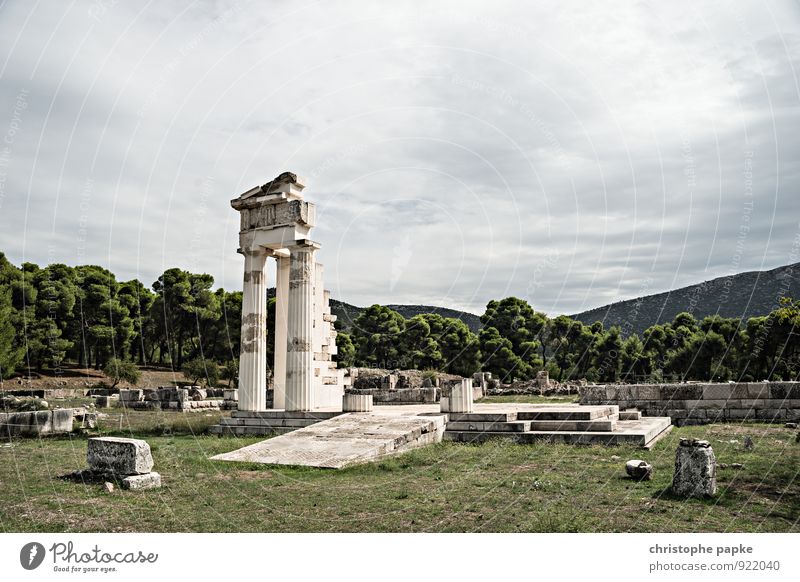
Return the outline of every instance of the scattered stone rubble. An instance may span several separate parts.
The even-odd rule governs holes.
[[[626,464],[626,473],[632,478],[638,480],[652,480],[652,465],[642,460],[635,459],[633,460],[629,460]]]
[[[716,472],[717,465],[715,455],[708,441],[682,438],[676,452],[675,469],[672,485],[672,490],[674,494],[684,497],[708,497],[713,496],[717,493]]]

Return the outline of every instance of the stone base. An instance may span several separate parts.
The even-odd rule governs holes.
[[[230,418],[222,418],[219,424],[211,427],[210,432],[221,436],[225,435],[234,436],[251,436],[283,434],[300,429],[342,414],[342,411],[297,411],[271,410],[256,412],[236,410],[232,412]]]

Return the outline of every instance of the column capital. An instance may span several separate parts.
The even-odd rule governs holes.
[[[286,245],[290,252],[307,251],[312,251],[321,249],[321,244],[310,240],[311,239],[300,239]]]
[[[269,248],[260,246],[254,246],[252,247],[241,247],[237,249],[237,252],[245,256],[259,256],[264,255],[268,257],[271,257],[275,255],[275,251]]]

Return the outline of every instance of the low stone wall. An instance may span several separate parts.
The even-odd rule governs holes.
[[[70,433],[73,429],[74,409],[55,409],[57,410],[24,412],[0,413],[0,437],[19,436],[38,436],[52,434],[63,434]]]
[[[581,404],[592,405],[609,404],[618,405],[620,409],[637,408],[647,416],[671,416],[675,425],[704,424],[714,422],[752,420],[771,422],[783,422],[800,418],[800,382],[761,382],[757,383],[729,383],[725,384],[707,383],[610,385],[581,386],[579,390]]]
[[[438,403],[441,395],[441,388],[430,387],[432,388],[388,389],[351,389],[347,391],[350,393],[364,395],[372,395],[374,404],[426,404],[431,404]]]
[[[225,400],[217,400],[187,401],[145,401],[119,402],[116,406],[128,408],[134,410],[175,410],[179,411],[196,410],[206,410],[211,409],[218,410],[223,408]]]
[[[73,397],[77,395],[83,396],[85,391],[72,388],[48,388],[46,389],[20,389],[4,390],[0,391],[0,398],[8,396],[21,397],[35,397],[44,399],[63,398]]]
[[[167,386],[156,389],[132,389],[120,391],[117,406],[137,410],[177,410],[220,409],[223,405],[223,399],[205,399],[207,391],[196,386],[185,388]]]

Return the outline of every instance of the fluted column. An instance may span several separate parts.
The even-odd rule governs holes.
[[[285,409],[289,411],[305,411],[312,410],[314,405],[312,388],[313,378],[313,353],[312,349],[313,317],[314,255],[318,245],[307,242],[290,247],[289,288],[286,393]]]
[[[245,259],[242,312],[239,395],[238,409],[245,411],[262,411],[266,409],[266,386],[267,382],[266,367],[266,296],[267,288],[266,284],[265,267],[268,251],[262,248],[242,250]]]
[[[290,256],[277,256],[276,299],[274,359],[273,376],[274,394],[273,409],[285,409],[286,395],[287,345],[287,335],[288,320]]]

